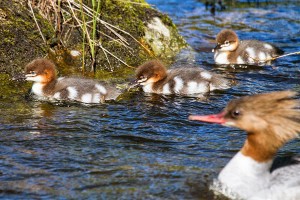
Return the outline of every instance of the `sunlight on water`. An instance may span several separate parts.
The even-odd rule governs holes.
[[[299,82],[300,73],[299,66],[300,60],[299,56],[292,56],[279,59],[270,66],[260,67],[248,66],[244,68],[222,67],[214,65],[211,49],[215,46],[214,38],[222,28],[234,28],[241,39],[256,39],[275,43],[287,53],[299,51],[300,41],[300,5],[291,3],[271,3],[260,7],[252,6],[228,6],[225,11],[217,11],[213,16],[200,1],[192,0],[181,1],[149,0],[151,4],[161,11],[170,15],[192,48],[183,52],[173,67],[184,64],[197,66],[220,73],[234,80],[236,84],[229,90],[212,93],[207,100],[202,102],[190,97],[146,95],[141,92],[132,92],[119,101],[93,106],[86,106],[78,104],[59,104],[26,100],[8,102],[4,101],[0,102],[1,115],[0,120],[0,158],[0,188],[2,197],[8,199],[117,199],[210,199],[217,198],[208,188],[220,170],[241,147],[246,136],[242,131],[221,126],[188,121],[189,114],[202,114],[219,113],[230,99],[261,92],[290,89],[300,91]],[[299,139],[287,144],[279,153],[281,155],[299,153]]]

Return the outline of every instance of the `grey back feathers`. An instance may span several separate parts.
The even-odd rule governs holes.
[[[106,83],[98,81],[99,80],[81,78],[71,77],[62,77],[57,80],[56,73],[56,69],[54,63],[46,59],[42,58],[40,59],[36,59],[27,65],[25,69],[26,73],[27,80],[34,81],[32,91],[36,96],[59,100],[73,100],[82,102],[87,103],[99,103],[105,100],[109,100],[116,99],[120,95],[120,91],[114,87]]]
[[[56,85],[52,93],[53,95],[59,93],[60,93],[60,99],[67,99],[71,96],[76,100],[79,101],[83,101],[84,95],[85,95],[86,100],[85,98],[86,103],[99,103],[100,101],[107,100],[111,100],[115,99],[120,95],[120,91],[118,91],[115,87],[111,86],[106,83],[91,79],[87,79],[74,77],[63,77],[58,80]],[[73,92],[73,96],[71,95],[72,91]]]
[[[203,94],[211,91],[217,89],[226,89],[230,87],[229,81],[220,75],[218,75],[200,68],[184,68],[184,67],[166,70],[166,68],[158,61],[154,60],[146,63],[138,67],[136,71],[136,76],[138,80],[143,86],[144,91],[150,93],[175,94],[187,95],[192,94]]]

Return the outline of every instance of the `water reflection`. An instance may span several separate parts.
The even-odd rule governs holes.
[[[78,104],[57,104],[45,102],[27,101],[23,98],[19,101],[7,102],[3,100],[0,104],[1,113],[0,120],[0,189],[4,198],[32,199],[36,198],[55,199],[186,199],[211,199],[216,198],[208,190],[208,186],[217,173],[240,148],[245,137],[244,133],[238,130],[188,121],[187,116],[194,113],[206,114],[219,112],[230,99],[245,95],[261,92],[288,89],[294,89],[300,91],[298,78],[300,74],[298,67],[299,56],[287,57],[276,61],[272,66],[258,67],[251,66],[231,67],[214,65],[211,49],[214,45],[214,36],[224,27],[234,28],[243,39],[253,38],[275,43],[288,52],[299,51],[300,21],[296,19],[300,13],[299,4],[271,4],[267,7],[229,7],[225,11],[217,12],[214,17],[206,10],[204,4],[195,0],[179,1],[148,0],[173,18],[181,32],[193,48],[178,57],[179,62],[172,67],[186,63],[224,74],[236,81],[233,87],[225,91],[212,92],[204,102],[192,97],[149,95],[138,92],[129,93],[117,101],[101,105],[89,106]],[[280,155],[299,153],[299,139],[289,143],[280,151]]]

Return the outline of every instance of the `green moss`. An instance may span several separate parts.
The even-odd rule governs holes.
[[[30,88],[31,86],[31,84],[26,82],[19,82],[11,80],[10,76],[7,74],[0,73],[0,88],[1,86],[0,95],[0,100],[3,101],[13,102],[17,101],[22,100],[24,99],[26,94]]]
[[[135,4],[128,2],[116,1],[110,0],[101,1],[101,10],[104,12],[101,12],[101,19],[110,24],[114,25],[132,35],[133,37],[138,38],[144,34],[144,25],[141,16],[145,14],[144,5]],[[125,61],[130,65],[134,65],[141,61],[141,58],[139,58],[135,55],[139,55],[139,51],[143,50],[140,46],[130,35],[119,32],[130,44],[131,51],[119,43],[111,43],[111,39],[103,35],[99,37],[101,37],[101,41],[103,46],[110,52]],[[110,55],[109,57],[112,61],[112,67],[107,61],[107,59],[104,53],[100,53],[100,65],[105,69],[111,70],[115,70],[120,63],[114,59]],[[119,39],[104,26],[100,26],[100,29],[104,31],[108,35],[116,39]],[[143,1],[134,1],[137,2],[146,3]],[[133,57],[136,59],[131,59]]]
[[[44,56],[48,49],[46,45],[42,40],[41,36],[37,30],[35,22],[32,18],[31,13],[28,12],[27,7],[22,4],[22,2],[18,1],[2,0],[0,3],[0,20],[1,24],[0,31],[0,38],[2,38],[0,41],[0,52],[5,52],[0,54],[0,71],[4,71],[12,75],[16,73],[22,72],[26,63],[30,62],[33,58]],[[38,22],[43,26],[45,20]]]
[[[105,1],[101,1],[101,19],[108,23],[112,24],[127,32],[139,41],[137,43],[130,35],[119,32],[129,43],[130,49],[116,43],[110,43],[111,39],[103,35],[101,37],[101,43],[107,50],[121,59],[130,65],[136,66],[150,59],[159,57],[164,60],[172,58],[182,48],[186,47],[187,45],[183,38],[179,35],[176,27],[168,16],[163,14],[152,8],[145,1],[141,0],[140,1],[136,0],[131,2],[125,1],[103,0]],[[147,23],[155,17],[159,17],[170,30],[171,34],[171,41],[160,40],[164,48],[159,50],[156,48],[162,48],[153,45],[144,39],[146,27]],[[116,60],[110,55],[106,55],[100,51],[99,63],[102,69],[111,70],[115,70],[120,66],[120,62]],[[103,26],[99,28],[110,36],[117,39],[115,35]],[[111,65],[107,62],[107,57],[110,59]],[[144,47],[141,46],[143,43]],[[141,4],[134,4],[139,3]]]
[[[123,82],[127,80],[129,78],[135,76],[133,75],[135,70],[134,68],[126,67],[121,67],[123,68],[119,68],[111,72],[110,71],[102,70],[97,70],[96,73],[95,78],[101,80],[106,81],[119,82]]]

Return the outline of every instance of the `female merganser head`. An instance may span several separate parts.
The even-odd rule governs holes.
[[[171,94],[179,94],[184,95],[199,94],[201,95],[216,89],[226,89],[230,87],[230,82],[226,79],[220,75],[198,68],[178,68],[167,70],[162,63],[157,60],[154,60],[147,62],[137,68],[136,73],[136,84],[142,85],[144,92],[148,93]]]
[[[189,119],[220,124],[239,128],[247,132],[247,139],[242,148],[223,169],[218,176],[218,181],[215,182],[214,189],[230,197],[236,197],[246,199],[300,199],[300,163],[275,169],[274,171],[270,172],[274,157],[279,148],[283,146],[288,141],[298,136],[300,129],[300,116],[299,101],[295,99],[296,93],[291,91],[282,91],[243,97],[236,100],[232,100],[220,114],[201,116],[190,116]]]
[[[56,69],[54,63],[47,59],[42,58],[40,59],[36,59],[26,65],[25,70],[26,75],[26,80],[34,82],[31,91],[36,97],[57,100],[72,100],[81,102],[86,103],[98,103],[103,102],[106,100],[111,100],[116,99],[120,92],[116,89],[104,83],[95,80],[89,79],[70,77],[61,77],[57,79],[56,73]]]
[[[216,38],[217,46],[213,49],[214,55],[214,59],[217,64],[258,64],[267,63],[273,58],[282,55],[283,51],[273,45],[269,43],[255,40],[248,40],[240,41],[236,33],[231,30],[226,29],[217,34]]]

